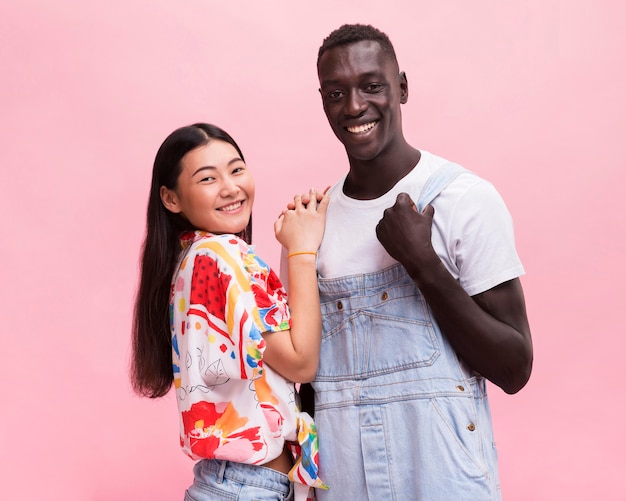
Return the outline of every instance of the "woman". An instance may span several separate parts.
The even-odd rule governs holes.
[[[311,202],[305,206],[297,195],[292,210],[284,210],[274,225],[276,238],[289,253],[289,306],[286,293],[276,273],[256,255],[250,243],[251,215],[254,198],[254,181],[238,145],[227,132],[211,124],[196,124],[176,130],[165,139],[155,157],[147,218],[147,231],[141,262],[141,274],[134,315],[132,379],[136,393],[153,398],[165,396],[174,382],[180,417],[180,441],[183,451],[198,462],[194,467],[194,482],[184,496],[189,501],[216,499],[292,499],[295,481],[297,499],[312,495],[312,487],[327,488],[317,476],[317,435],[311,417],[297,410],[295,384],[312,380],[316,373],[320,350],[321,320],[315,262],[324,229],[328,198],[310,191]]]

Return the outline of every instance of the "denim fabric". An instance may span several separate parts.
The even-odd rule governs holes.
[[[184,501],[289,501],[293,499],[293,486],[286,475],[269,468],[226,461],[204,459],[194,464],[194,482],[185,493]]]
[[[343,501],[347,499],[378,501],[491,501],[500,499],[497,458],[484,379],[472,373],[459,359],[438,327],[424,298],[402,266],[397,264],[379,272],[319,280],[323,319],[323,333],[319,370],[313,385],[315,392],[315,417],[319,439],[320,476],[331,489],[327,491],[316,490],[318,501]],[[435,197],[454,176],[443,176],[439,188],[430,186],[430,197]]]

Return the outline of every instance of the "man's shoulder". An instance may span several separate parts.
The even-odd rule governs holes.
[[[446,164],[451,163],[451,160],[435,154],[427,150],[422,149],[420,152],[420,159],[417,165],[420,169],[422,167],[436,169],[441,166]]]
[[[431,176],[438,172],[442,172],[442,168],[450,168],[453,166],[459,170],[459,174],[450,185],[457,187],[463,187],[467,188],[474,187],[490,190],[494,189],[493,184],[483,177],[470,167],[424,150],[420,150],[422,154],[422,158],[420,161],[422,171],[421,175],[423,179]]]

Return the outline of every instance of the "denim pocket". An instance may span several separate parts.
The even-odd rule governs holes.
[[[322,340],[320,357],[321,361],[317,376],[317,381],[344,379],[360,379],[387,374],[400,370],[431,366],[440,354],[440,347],[431,322],[401,318],[394,315],[386,315],[375,308],[366,310],[357,310],[347,317],[341,318],[334,314],[324,316],[324,334]]]
[[[434,435],[441,437],[442,443],[434,444],[441,451],[439,460],[443,462],[450,462],[449,470],[454,471],[465,472],[466,477],[483,478],[488,476],[491,465],[487,465],[485,459],[485,448],[492,446],[492,442],[485,439],[485,434],[482,427],[488,424],[490,429],[490,424],[479,421],[473,399],[468,398],[443,397],[432,399],[431,403],[439,417],[435,426]]]

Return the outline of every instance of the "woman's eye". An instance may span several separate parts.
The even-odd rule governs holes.
[[[233,168],[232,173],[235,174],[241,173],[245,171],[247,167],[246,164],[242,163],[238,164],[240,165],[234,165]]]

